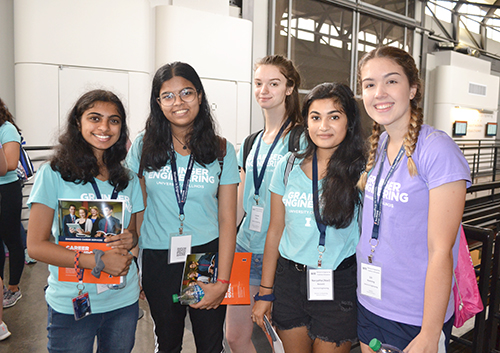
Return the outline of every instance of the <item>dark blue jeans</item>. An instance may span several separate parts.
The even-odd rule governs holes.
[[[135,335],[139,308],[138,301],[130,306],[104,313],[96,314],[92,314],[80,320],[76,321],[73,315],[58,313],[48,305],[48,322],[47,326],[49,342],[47,346],[49,353],[92,353],[95,339],[97,338],[97,353],[124,353],[132,351],[135,341]]]

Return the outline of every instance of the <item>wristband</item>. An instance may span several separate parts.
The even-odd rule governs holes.
[[[254,299],[256,301],[267,301],[271,302],[275,300],[276,298],[274,294],[273,293],[266,295],[262,295],[261,297],[257,291],[257,294],[255,294]]]
[[[94,277],[99,278],[100,278],[101,272],[104,269],[105,265],[101,258],[104,254],[104,251],[96,249],[94,249],[93,252],[95,256],[95,260],[96,266],[92,269],[91,273]]]
[[[217,281],[222,283],[225,284],[230,284],[230,281],[225,280],[221,279],[217,279]]]

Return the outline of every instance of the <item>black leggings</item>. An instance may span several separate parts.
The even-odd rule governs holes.
[[[179,294],[184,268],[184,263],[168,264],[168,250],[156,250],[144,249],[142,255],[142,283],[149,305],[154,324],[157,348],[159,353],[181,353],[186,312],[189,311],[196,347],[198,353],[219,353],[223,351],[223,328],[227,306],[223,305],[211,310],[193,309],[187,306],[172,302],[172,294]],[[191,248],[193,253],[218,252],[218,239],[209,243]]]
[[[14,182],[0,185],[0,193],[1,197],[0,206],[0,238],[7,247],[9,251],[9,285],[18,285],[20,281],[24,266],[24,248],[21,237],[20,229],[21,221],[22,199],[22,188],[20,180]],[[0,246],[0,276],[4,279],[5,255],[4,246]]]

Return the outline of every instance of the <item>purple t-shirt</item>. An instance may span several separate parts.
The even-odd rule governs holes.
[[[425,280],[428,260],[427,231],[429,200],[429,190],[444,184],[460,180],[466,180],[467,187],[471,185],[470,172],[468,164],[459,148],[448,134],[423,124],[413,156],[419,175],[411,178],[407,166],[407,158],[405,154],[387,184],[384,191],[381,220],[379,231],[379,241],[374,254],[374,264],[382,267],[382,299],[378,300],[361,294],[361,266],[361,262],[366,262],[371,249],[369,241],[372,235],[373,221],[373,194],[375,181],[380,169],[380,157],[387,138],[387,132],[383,133],[380,138],[377,163],[368,177],[363,204],[362,235],[357,247],[358,275],[358,298],[360,303],[372,313],[390,320],[412,325],[422,326]],[[379,190],[390,168],[391,167],[386,157],[381,174]],[[452,316],[454,308],[451,292],[446,315],[446,321]],[[455,267],[458,251],[459,233],[453,249]]]

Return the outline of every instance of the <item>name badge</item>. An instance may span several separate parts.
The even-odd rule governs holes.
[[[185,235],[187,234],[180,235],[177,233],[171,233],[170,236],[169,263],[177,263],[186,261],[187,255],[191,253],[191,235]]]
[[[86,291],[86,293],[79,294],[78,296],[73,298],[72,301],[73,303],[74,317],[77,321],[91,314],[91,309],[89,295]]]
[[[333,270],[329,269],[308,269],[307,275],[308,291],[308,300],[313,301],[317,301],[334,300],[334,277]]]
[[[254,205],[252,208],[250,219],[249,230],[255,231],[257,232],[261,232],[262,226],[264,209],[263,207]]]
[[[382,268],[379,266],[362,262],[361,265],[361,294],[370,297],[381,300],[381,286]]]

